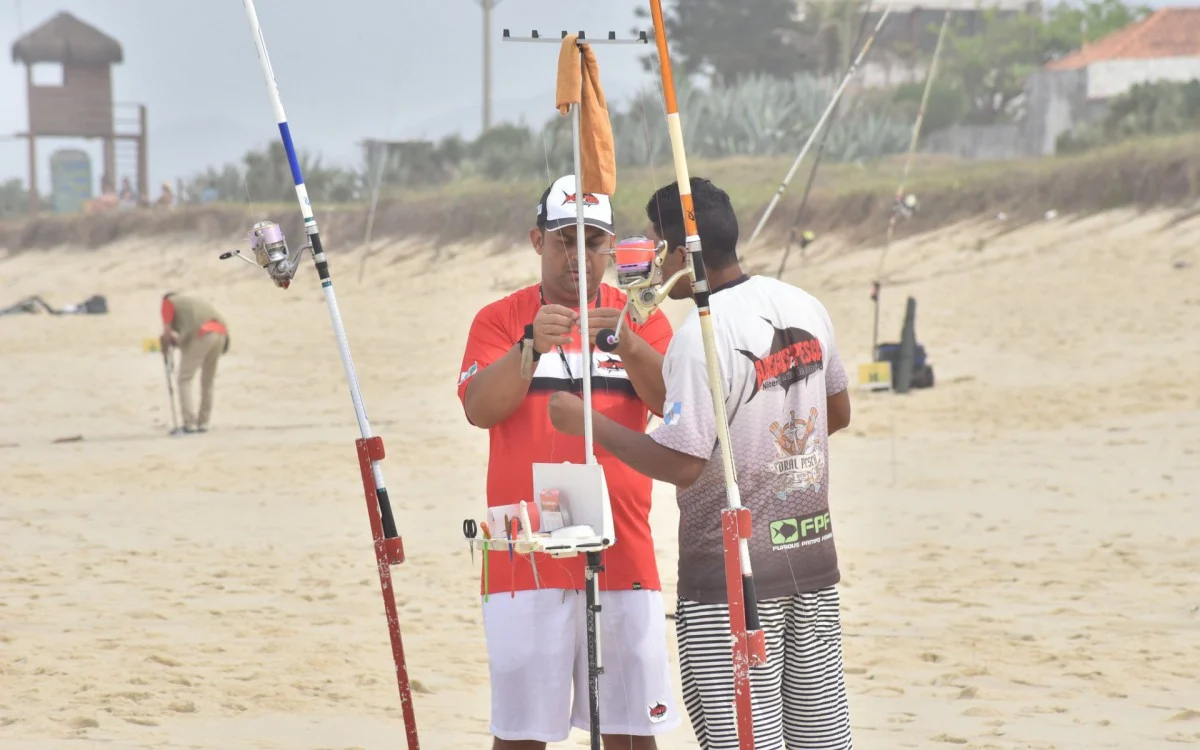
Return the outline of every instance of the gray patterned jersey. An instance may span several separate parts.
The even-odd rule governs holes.
[[[826,398],[847,388],[848,381],[837,350],[832,323],[823,305],[809,293],[777,280],[755,276],[713,293],[710,304],[723,379],[737,481],[742,503],[753,513],[753,534],[749,543],[758,599],[766,599],[816,590],[840,581],[828,499],[829,463]],[[676,491],[680,514],[679,596],[705,604],[726,601],[721,514],[727,503],[698,315],[694,310],[675,334],[663,362],[666,393],[663,424],[650,435],[667,448],[710,460],[692,486]]]

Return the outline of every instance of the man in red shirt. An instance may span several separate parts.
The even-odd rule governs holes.
[[[163,297],[161,308],[163,331],[160,340],[162,351],[169,352],[170,346],[179,346],[182,353],[179,367],[178,386],[184,433],[207,432],[213,404],[213,384],[219,359],[229,349],[229,338],[226,324],[221,314],[205,301],[194,297],[168,292]],[[198,412],[195,406],[192,382],[200,374],[200,403]]]
[[[644,431],[651,413],[661,414],[664,392],[661,364],[672,334],[668,319],[657,310],[644,325],[630,325],[611,355],[593,348],[596,331],[615,327],[627,295],[602,281],[614,244],[613,213],[608,195],[577,194],[573,175],[555,181],[542,195],[530,241],[541,262],[541,281],[482,308],[471,325],[457,390],[470,424],[489,430],[490,446],[487,488],[488,507],[533,501],[532,463],[585,463],[583,439],[556,433],[548,417],[549,397],[557,391],[582,393],[582,367],[591,367],[593,408],[629,428]],[[557,559],[536,553],[537,582],[529,558],[504,551],[489,551],[489,587],[483,608],[492,689],[491,726],[495,750],[533,750],[568,738],[571,726],[589,729],[583,556]],[[656,736],[681,724],[673,699],[666,645],[665,618],[649,518],[652,483],[597,446],[595,459],[603,466],[611,501],[616,543],[603,554],[604,572],[598,575],[603,613],[599,620],[604,670],[599,683],[601,728],[606,748],[653,750]],[[577,266],[577,195],[584,203],[587,268],[581,273]],[[587,283],[590,340],[581,347],[578,324],[579,283]],[[528,378],[523,375],[522,360],[532,363]]]

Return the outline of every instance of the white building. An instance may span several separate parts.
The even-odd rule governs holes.
[[[1200,78],[1200,7],[1163,8],[1142,20],[1123,28],[1045,66],[1048,71],[1082,70],[1086,80],[1086,95],[1089,100],[1103,100],[1125,93],[1135,84],[1162,81],[1184,82]]]

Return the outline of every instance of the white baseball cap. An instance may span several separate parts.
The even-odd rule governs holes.
[[[537,207],[537,225],[548,231],[557,231],[565,227],[577,225],[577,199],[576,180],[574,175],[566,175],[555,181],[543,195]],[[600,193],[585,193],[582,197],[584,208],[584,225],[601,229],[611,235],[615,234],[613,214],[610,197]]]

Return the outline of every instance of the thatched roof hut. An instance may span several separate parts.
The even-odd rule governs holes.
[[[14,42],[12,49],[12,61],[31,65],[39,63],[56,62],[64,65],[84,67],[101,67],[123,62],[123,54],[121,46],[117,41],[66,12],[61,12],[51,19]]]

